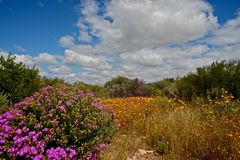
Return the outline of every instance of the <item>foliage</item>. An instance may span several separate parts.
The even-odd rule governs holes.
[[[19,101],[23,99],[25,97],[29,96],[40,88],[40,78],[38,74],[39,72],[35,67],[31,68],[26,67],[22,62],[18,63],[15,61],[15,57],[8,55],[9,56],[5,59],[2,55],[0,58],[0,92],[2,92],[7,95],[9,100],[14,103]]]
[[[3,113],[7,111],[9,107],[9,100],[7,99],[7,95],[0,92],[0,114]]]
[[[157,82],[149,83],[149,84],[154,90],[154,91],[153,95],[156,96],[165,96],[174,97],[178,95],[178,92],[176,86],[176,82],[174,78],[166,78],[162,80]]]
[[[65,80],[55,77],[55,78],[41,77],[41,87],[45,87],[50,85],[51,86],[55,85],[59,83],[66,83]]]
[[[215,62],[210,65],[198,68],[196,73],[191,73],[185,76],[177,81],[177,86],[178,92],[181,97],[186,100],[190,100],[195,98],[196,97],[202,97],[207,98],[210,94],[211,98],[218,98],[221,94],[221,89],[223,88],[225,89],[232,94],[235,98],[239,98],[240,96],[240,61],[233,61],[225,62],[227,61],[222,61],[220,62]]]
[[[118,97],[123,97],[140,96],[151,96],[153,91],[151,87],[147,85],[142,81],[137,78],[136,78],[132,80],[126,77],[122,76],[117,76],[119,77],[114,78],[110,81],[105,84],[106,91],[109,97],[113,97],[111,98]]]
[[[105,86],[107,93],[109,96],[110,97],[127,97],[132,96],[131,90],[132,84],[131,85],[131,80],[127,78],[122,76],[117,76],[119,77],[114,78],[110,81],[105,84]]]
[[[105,88],[103,86],[99,85],[85,84],[87,83],[81,82],[77,82],[73,84],[75,86],[79,88],[85,92],[90,92],[95,93],[93,94],[97,97],[101,97],[102,98],[107,96],[105,90]]]
[[[105,108],[100,99],[94,98],[91,93],[84,94],[80,89],[63,84],[59,84],[53,87],[48,86],[31,96],[26,98],[21,102],[15,104],[13,108],[4,114],[0,115],[0,158],[15,159],[15,158],[19,159],[23,158],[28,159],[75,159],[80,158],[91,159],[95,159],[99,152],[107,145],[105,144],[113,133],[113,121],[111,113]]]

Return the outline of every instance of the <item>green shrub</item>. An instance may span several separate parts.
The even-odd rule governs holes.
[[[105,86],[104,86],[109,97],[113,98],[116,97],[124,97],[141,96],[152,96],[154,91],[154,89],[149,85],[147,85],[142,81],[137,78],[133,79],[133,80],[123,76],[119,76],[115,78],[105,84]]]
[[[224,88],[236,98],[240,98],[240,61],[233,61],[225,62],[227,61],[223,61],[219,62],[215,62],[210,65],[209,65],[202,67],[197,68],[196,73],[191,73],[181,78],[177,81],[177,86],[178,92],[181,97],[186,100],[191,100],[195,98],[196,97],[202,97],[207,98],[207,96],[211,96],[212,98],[216,97],[217,99],[220,94],[221,90],[221,88]]]
[[[15,58],[10,55],[5,59],[2,55],[0,58],[0,92],[4,92],[3,93],[8,95],[8,99],[13,103],[21,101],[23,98],[29,96],[39,89],[40,83],[39,71],[34,68],[36,67],[30,68],[26,67],[23,63],[19,63],[15,62]]]
[[[66,83],[65,80],[55,77],[55,78],[41,77],[41,88],[44,87],[48,86],[49,85],[53,86],[54,85],[58,84],[59,83]]]
[[[113,98],[114,97],[126,97],[133,96],[132,90],[133,84],[132,86],[132,82],[131,80],[127,78],[122,76],[117,76],[119,77],[114,78],[110,81],[106,83],[104,87],[105,87],[108,95]]]
[[[44,88],[30,97],[28,97],[19,103],[15,104],[15,110],[10,111],[4,115],[0,115],[0,120],[5,122],[6,120],[10,122],[4,124],[4,128],[8,128],[8,130],[0,130],[0,134],[4,134],[3,141],[1,142],[5,149],[0,148],[0,158],[7,158],[11,159],[16,158],[22,158],[33,159],[37,157],[40,157],[48,159],[72,159],[77,158],[96,159],[97,154],[107,145],[105,144],[113,133],[113,119],[112,115],[102,104],[100,99],[94,98],[90,93],[84,94],[80,89],[62,84],[59,84],[53,87],[49,86]]]
[[[153,89],[154,90],[153,95],[156,96],[161,96],[159,95],[164,96],[173,97],[178,95],[178,93],[175,80],[174,78],[166,78],[162,80],[157,82],[149,83],[149,84]]]
[[[9,100],[7,99],[7,95],[0,92],[0,114],[6,112],[9,108]]]

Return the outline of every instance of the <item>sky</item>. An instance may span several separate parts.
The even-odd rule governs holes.
[[[42,76],[62,78],[69,82],[82,81],[88,83],[102,84],[119,75],[126,76],[130,78],[139,78],[147,82],[157,81],[167,77],[171,77],[182,76],[190,72],[194,72],[197,67],[210,64],[215,61],[236,59],[240,59],[240,0],[234,0],[149,0],[40,0],[0,0],[0,55],[7,56],[9,52],[16,57],[16,62],[24,62],[28,67],[36,66],[39,70]]]

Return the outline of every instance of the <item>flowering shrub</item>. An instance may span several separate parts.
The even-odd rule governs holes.
[[[96,159],[97,156],[106,145],[108,138],[112,135],[114,127],[113,124],[113,118],[110,112],[106,110],[100,99],[94,98],[91,93],[84,94],[82,91],[77,88],[61,84],[59,84],[53,87],[49,86],[42,89],[30,97],[25,98],[22,102],[16,104],[7,112],[1,115],[0,116],[0,158],[8,158],[12,159],[17,158],[36,159],[75,159],[79,158],[90,159]]]

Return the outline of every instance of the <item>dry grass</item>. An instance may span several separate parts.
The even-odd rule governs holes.
[[[135,98],[113,99],[105,100],[105,102],[113,111],[115,113],[116,121],[119,127],[119,133],[113,140],[113,142],[105,151],[104,157],[111,156],[105,159],[126,159],[127,156],[131,156],[136,149],[141,148],[149,148],[153,149],[160,154],[158,159],[163,159],[165,156],[168,159],[209,159],[213,160],[232,159],[240,159],[240,117],[239,102],[233,100],[228,95],[219,100],[205,104],[185,104],[181,101],[175,102],[165,98]]]

